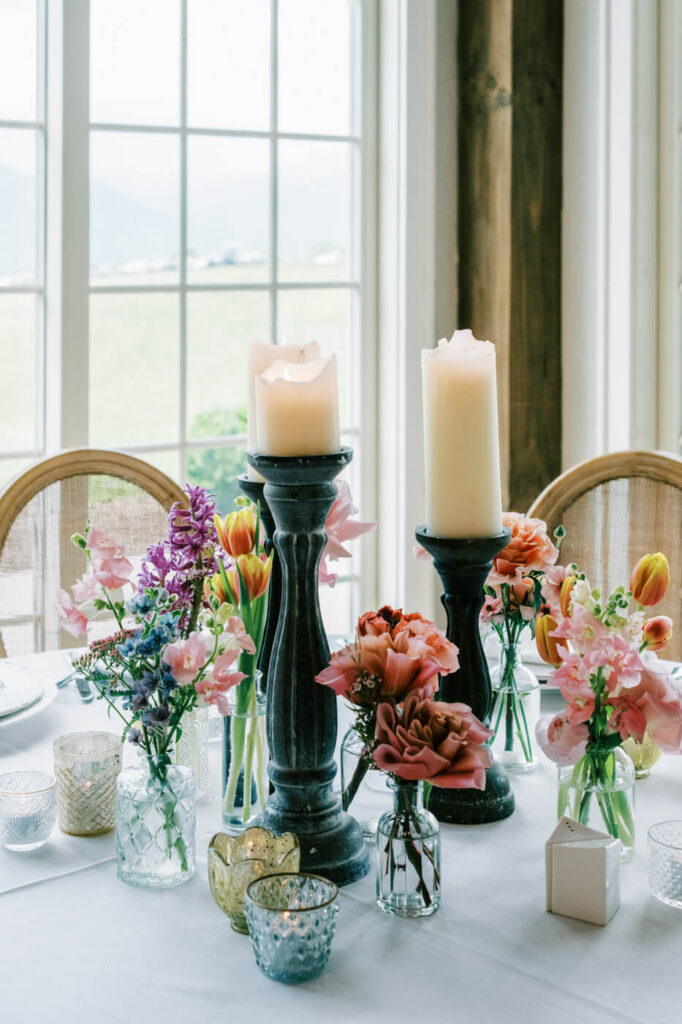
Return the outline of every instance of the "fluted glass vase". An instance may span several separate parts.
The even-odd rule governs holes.
[[[376,837],[376,886],[377,904],[383,911],[403,917],[427,916],[435,912],[440,904],[440,833],[438,820],[424,808],[424,783],[393,779],[388,783],[393,790],[394,806],[379,819]]]
[[[189,767],[172,764],[168,754],[139,757],[137,764],[122,771],[118,779],[117,790],[115,838],[118,876],[126,883],[143,887],[162,888],[182,884],[192,878],[195,872],[195,845],[196,811],[194,773]]]
[[[175,760],[177,764],[189,767],[194,771],[197,798],[204,796],[209,791],[210,783],[209,740],[210,736],[209,709],[197,707],[183,715],[181,725],[181,735],[177,741]]]
[[[534,769],[538,763],[538,755],[535,737],[535,728],[540,712],[540,692],[537,677],[522,663],[521,646],[518,642],[501,644],[499,664],[491,671],[491,682],[493,694],[493,705],[490,724],[495,734],[491,744],[495,760],[509,773],[522,773]]]

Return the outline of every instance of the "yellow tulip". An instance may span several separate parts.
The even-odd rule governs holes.
[[[550,665],[554,667],[558,667],[563,663],[558,653],[558,648],[564,645],[559,644],[555,638],[549,635],[553,631],[557,628],[557,621],[549,614],[545,614],[537,617],[535,627],[535,635],[537,650],[543,660]]]
[[[629,584],[634,600],[646,607],[657,605],[664,598],[668,588],[670,579],[668,562],[664,554],[658,553],[646,555],[639,560],[632,573]]]
[[[561,613],[563,617],[568,617],[569,613],[569,608],[572,592],[576,581],[574,576],[567,576],[561,585],[559,599]]]
[[[235,566],[229,570],[228,574],[230,581],[238,600],[241,601],[240,583],[237,565],[242,577],[251,602],[263,594],[267,590],[272,568],[272,554],[264,561],[254,553],[247,553],[237,557]]]
[[[234,558],[250,553],[253,549],[255,537],[255,522],[251,509],[246,506],[231,513],[223,520],[216,514],[213,519],[221,546],[227,554]]]

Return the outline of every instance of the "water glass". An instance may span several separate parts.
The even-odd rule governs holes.
[[[53,830],[57,815],[54,777],[41,771],[16,771],[0,775],[0,843],[8,850],[22,852],[36,849],[45,843]]]
[[[102,731],[98,732],[76,732],[59,736],[53,743],[54,758],[57,787],[57,800],[60,828],[65,833],[78,836],[95,836],[111,831],[114,827],[117,778],[121,769],[122,751],[122,741],[120,735]]]
[[[648,832],[648,857],[649,887],[653,896],[667,905],[682,909],[682,821],[667,821],[653,825]]]
[[[258,879],[250,883],[246,890],[244,904],[251,942],[257,963],[262,972],[274,980],[291,984],[313,979],[323,971],[328,961],[336,924],[338,890],[335,884],[319,876],[295,873],[280,873]]]

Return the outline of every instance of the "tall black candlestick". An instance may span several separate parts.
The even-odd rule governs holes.
[[[423,526],[416,530],[416,539],[433,557],[434,565],[442,581],[444,593],[441,598],[447,614],[447,638],[458,646],[460,667],[457,671],[441,678],[438,697],[445,701],[467,703],[479,719],[488,725],[492,706],[492,690],[488,668],[479,633],[479,617],[484,599],[484,585],[495,555],[505,547],[512,533],[507,528],[496,536],[485,538],[457,539],[434,536]],[[494,763],[486,772],[486,790],[443,789],[433,786],[428,807],[441,821],[475,824],[503,819],[513,812],[515,805],[507,774],[498,764]]]
[[[268,592],[266,621],[257,666],[262,674],[261,686],[266,690],[268,671],[281,603],[282,574],[278,556],[274,548],[275,523],[268,505],[264,497],[264,481],[250,480],[245,473],[238,478],[240,489],[254,503],[260,503],[260,512],[265,534],[265,550],[267,555],[274,554]]]
[[[301,843],[301,869],[318,873],[342,885],[355,881],[369,871],[369,860],[359,824],[342,809],[340,799],[331,789],[336,770],[334,755],[337,732],[336,697],[330,689],[315,682],[315,676],[329,664],[330,652],[321,616],[318,594],[318,566],[326,542],[325,521],[338,491],[333,480],[352,459],[350,447],[329,455],[279,457],[248,451],[247,460],[265,479],[264,496],[275,521],[274,545],[282,568],[282,598],[268,671],[267,690],[267,727],[270,756],[269,775],[275,791],[268,797],[261,823],[275,833],[296,832]]]

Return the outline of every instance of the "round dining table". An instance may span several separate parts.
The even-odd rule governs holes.
[[[444,1024],[594,1024],[598,1022],[677,1024],[682,1020],[682,912],[656,901],[649,893],[647,877],[647,829],[657,821],[682,818],[682,758],[663,755],[648,777],[636,783],[637,840],[633,859],[621,867],[621,907],[605,927],[547,913],[545,906],[545,844],[556,824],[556,767],[542,756],[536,771],[511,778],[517,809],[507,820],[476,826],[442,825],[442,902],[437,914],[411,921],[387,915],[376,907],[374,873],[341,890],[336,934],[328,967],[318,979],[292,987],[267,979],[256,966],[248,937],[236,933],[211,898],[207,875],[207,850],[211,836],[220,829],[220,742],[210,744],[211,792],[197,802],[197,871],[190,883],[161,892],[127,886],[117,879],[113,834],[79,839],[55,829],[45,846],[25,854],[0,849],[0,1024],[213,1024],[377,1024],[401,1022]],[[119,729],[101,701],[84,704],[72,683],[38,714],[0,725],[0,770],[52,768],[52,740],[61,733],[89,729]],[[16,658],[14,664],[53,680],[65,674],[62,651]],[[365,787],[352,807],[358,817],[376,816],[390,806],[387,791]],[[557,692],[543,687],[543,706],[556,707]],[[341,733],[345,714],[340,701]]]

